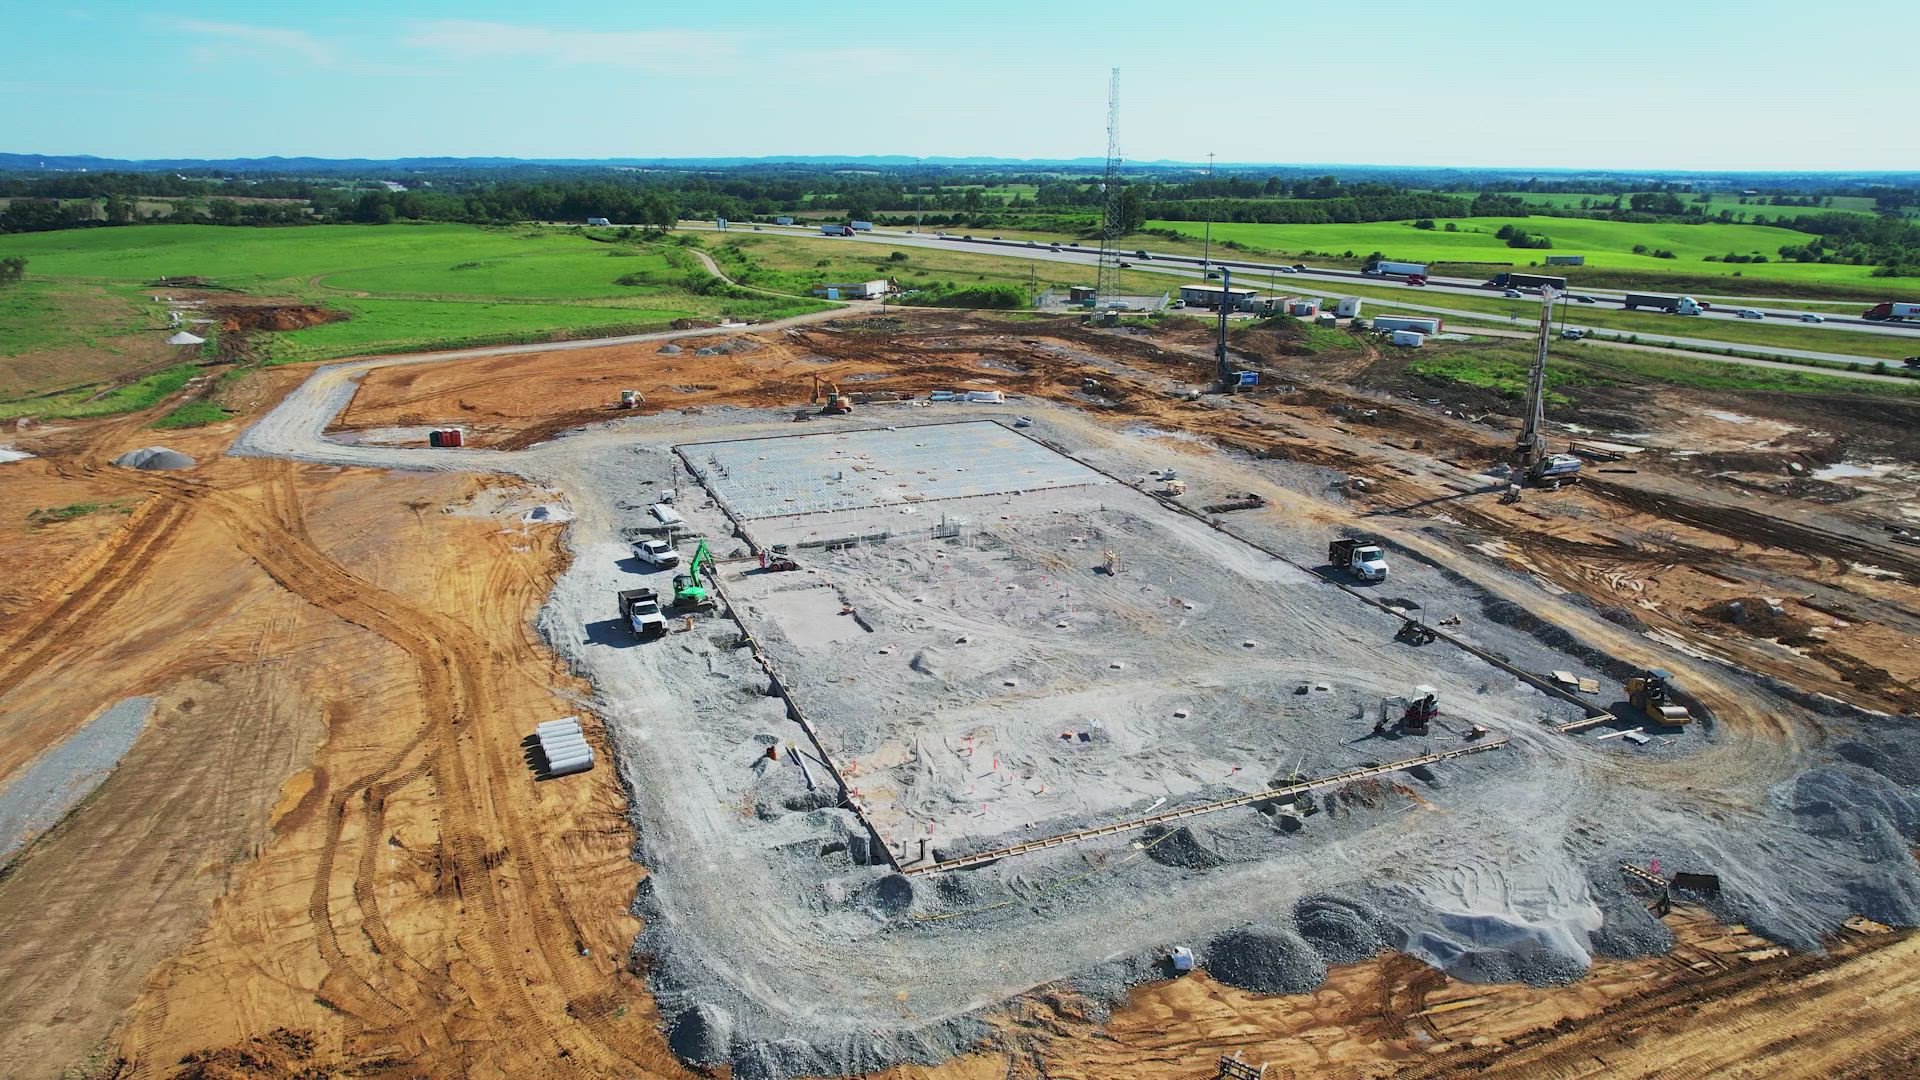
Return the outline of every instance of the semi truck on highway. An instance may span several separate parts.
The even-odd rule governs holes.
[[[1883,302],[1864,312],[1862,318],[1872,321],[1902,321],[1910,319],[1920,319],[1920,304],[1911,303]]]
[[[1685,315],[1701,315],[1703,310],[1702,306],[1692,297],[1649,294],[1627,293],[1623,298],[1623,304],[1626,310],[1634,310],[1640,307],[1652,307],[1669,313]]]
[[[1382,260],[1366,271],[1369,274],[1376,276],[1395,275],[1425,278],[1428,273],[1428,266],[1424,264]]]
[[[1530,288],[1550,287],[1563,293],[1567,287],[1567,279],[1563,277],[1519,273],[1499,272],[1490,280],[1484,283],[1487,288]]]
[[[839,224],[820,225],[820,232],[826,236],[835,236],[850,237],[854,235],[854,229],[849,225]]]

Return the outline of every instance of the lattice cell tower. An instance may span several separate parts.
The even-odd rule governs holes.
[[[1104,176],[1098,269],[1095,289],[1097,309],[1118,297],[1120,285],[1119,253],[1117,248],[1122,226],[1120,206],[1120,152],[1118,138],[1118,101],[1119,71],[1118,67],[1111,69],[1107,126],[1108,141]]]

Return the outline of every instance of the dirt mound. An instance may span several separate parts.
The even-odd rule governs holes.
[[[1752,636],[1774,640],[1787,645],[1807,645],[1816,643],[1809,623],[1787,613],[1785,609],[1761,597],[1745,596],[1719,602],[1698,610],[1699,614],[1714,621],[1732,624]]]
[[[165,471],[192,468],[196,463],[193,458],[165,447],[153,446],[127,452],[114,459],[112,463],[118,466],[149,471]]]
[[[214,309],[208,313],[218,321],[223,332],[259,331],[287,332],[344,320],[350,317],[345,312],[309,304],[265,305],[227,306]]]

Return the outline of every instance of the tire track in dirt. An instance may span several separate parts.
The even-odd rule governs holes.
[[[71,648],[129,592],[130,585],[144,578],[190,516],[190,504],[170,500],[162,502],[149,501],[136,508],[125,527],[92,553],[74,574],[61,583],[60,599],[41,615],[24,620],[20,631],[0,647],[0,697],[13,690],[61,652]]]
[[[471,737],[473,720],[501,707],[487,674],[493,654],[487,642],[453,619],[413,608],[397,596],[352,575],[297,537],[297,528],[279,519],[297,506],[284,492],[265,495],[268,513],[231,493],[212,493],[207,501],[247,552],[281,585],[319,606],[394,643],[416,660],[429,718],[421,737],[435,749],[436,804],[441,812],[442,844],[449,857],[456,891],[479,916],[479,933],[464,940],[477,954],[470,958],[486,977],[464,988],[476,1006],[496,1024],[516,1025],[548,1047],[543,1055],[594,1076],[629,1069],[636,1063],[662,1063],[660,1050],[609,1026],[614,1004],[602,971],[585,970],[577,951],[579,938],[541,843],[509,800],[492,797],[488,778],[524,775],[516,746],[502,749],[498,740]],[[532,998],[528,985],[545,979],[561,987],[578,1028],[593,1041],[571,1045]],[[261,474],[268,489],[290,482],[292,465],[283,461],[268,464]],[[508,904],[495,865],[508,870],[521,882],[519,902]],[[515,939],[533,940],[544,970],[527,971]],[[371,776],[335,798],[336,819],[345,800],[382,781]],[[502,837],[508,854],[496,863],[486,836]],[[524,918],[533,925],[516,935],[512,924]],[[399,758],[379,776],[398,772]],[[502,585],[497,568],[488,586]],[[450,1010],[468,1003],[441,1001]],[[160,480],[159,487],[185,483]]]

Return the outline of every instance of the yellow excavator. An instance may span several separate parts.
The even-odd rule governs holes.
[[[1624,683],[1629,703],[1649,719],[1676,726],[1691,723],[1692,717],[1689,710],[1672,699],[1669,673],[1661,669],[1648,668]]]

